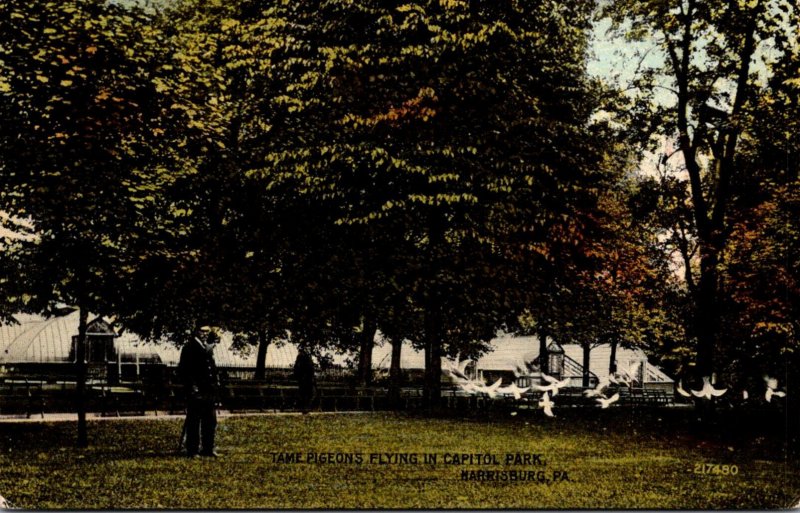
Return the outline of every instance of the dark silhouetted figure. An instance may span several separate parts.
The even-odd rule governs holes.
[[[217,454],[214,449],[215,433],[217,423],[215,406],[218,386],[218,375],[213,353],[214,347],[219,341],[219,335],[212,329],[202,328],[200,337],[196,337],[184,346],[181,353],[178,370],[185,389],[187,401],[187,412],[185,422],[186,449],[188,458],[194,457],[198,455],[216,457]],[[200,450],[201,433],[202,435],[202,450]]]
[[[298,353],[294,366],[293,376],[297,381],[299,389],[298,403],[299,409],[305,413],[308,411],[314,394],[315,386],[315,370],[314,363],[311,356],[306,348],[301,346]]]

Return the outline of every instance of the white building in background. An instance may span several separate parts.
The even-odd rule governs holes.
[[[22,363],[66,363],[74,361],[73,338],[78,335],[79,313],[75,311],[66,315],[48,318],[38,315],[20,314],[14,315],[19,324],[0,326],[0,366]],[[181,350],[169,342],[158,344],[146,342],[133,333],[125,332],[117,336],[106,322],[89,315],[89,345],[87,352],[89,361],[111,361],[117,357],[128,362],[138,360],[164,364],[171,366],[177,365]],[[219,367],[234,368],[254,368],[256,364],[256,348],[246,352],[237,351],[232,348],[233,338],[230,333],[223,333],[221,342],[215,350],[215,358]],[[296,347],[287,343],[279,347],[272,343],[269,348],[266,367],[275,368],[290,368],[294,363],[297,353]]]
[[[79,313],[75,311],[62,316],[47,318],[37,315],[19,314],[15,316],[19,324],[0,326],[0,373],[18,364],[53,364],[74,362],[73,342],[78,333]],[[139,364],[159,363],[169,366],[177,365],[180,349],[169,343],[156,344],[145,342],[132,333],[124,332],[118,336],[104,320],[89,316],[88,362],[135,366],[135,375],[139,375]],[[494,381],[498,376],[509,382],[514,379],[514,371],[523,362],[531,364],[531,379],[539,376],[536,363],[539,350],[539,338],[505,335],[492,340],[490,344],[494,349],[477,360],[468,370],[476,378]],[[640,361],[637,381],[647,388],[660,388],[671,393],[675,382],[651,362],[642,350],[618,347],[616,358],[618,369],[628,368]],[[218,367],[230,369],[253,369],[256,365],[256,347],[251,347],[244,352],[232,348],[233,337],[230,333],[223,333],[221,342],[215,350],[215,357]],[[577,344],[566,344],[554,348],[563,350],[560,370],[551,365],[550,373],[571,379],[571,386],[581,386],[583,375],[582,367],[583,355],[581,346]],[[265,367],[273,369],[291,369],[297,356],[297,346],[288,342],[269,345]],[[590,376],[593,383],[608,375],[610,352],[610,346],[606,344],[593,348],[590,354]],[[373,355],[373,368],[384,373],[390,368],[392,346],[378,332]],[[422,371],[424,367],[424,354],[405,342],[401,352],[401,368],[406,371]],[[345,366],[349,360],[355,360],[355,355],[346,356],[330,353],[334,365]]]
[[[468,367],[468,373],[472,376],[491,382],[502,376],[505,382],[510,382],[513,378],[515,370],[524,362],[530,364],[536,362],[539,355],[539,339],[535,336],[521,336],[505,335],[493,339],[489,344],[494,348]],[[660,389],[673,393],[674,381],[660,369],[649,362],[646,353],[639,348],[631,349],[617,347],[616,358],[618,369],[627,369],[640,361],[636,379],[645,388]],[[570,386],[581,386],[583,378],[583,348],[578,344],[567,344],[556,347],[563,350],[564,355],[561,372],[551,369],[551,373],[570,379]],[[590,353],[589,371],[592,384],[609,375],[609,368],[611,348],[608,343],[593,348]],[[401,368],[408,370],[412,369],[419,370],[424,369],[424,352],[415,350],[409,343],[404,343],[401,353]],[[385,344],[374,349],[373,360],[379,369],[388,370],[391,360],[391,344]],[[530,378],[538,378],[540,374],[534,367]],[[523,379],[522,385],[526,385]]]

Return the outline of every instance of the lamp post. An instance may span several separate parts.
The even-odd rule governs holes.
[[[554,341],[547,347],[548,357],[548,367],[549,375],[557,377],[559,379],[563,379],[563,372],[565,352],[563,348],[558,343]]]

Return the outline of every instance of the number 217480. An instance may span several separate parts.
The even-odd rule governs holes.
[[[712,475],[716,475],[733,476],[739,474],[739,469],[737,465],[702,463],[694,463],[693,474]]]

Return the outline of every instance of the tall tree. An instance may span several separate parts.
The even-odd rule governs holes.
[[[442,347],[468,318],[474,318],[482,336],[515,316],[523,273],[534,272],[540,253],[548,251],[552,240],[572,241],[587,221],[580,210],[593,202],[591,188],[599,177],[592,174],[584,130],[592,106],[582,77],[589,7],[583,2],[547,2],[535,5],[451,2],[384,3],[365,1],[298,5],[280,2],[246,31],[268,57],[263,68],[263,160],[249,174],[270,192],[297,198],[326,230],[363,227],[362,233],[381,233],[408,251],[385,276],[399,284],[422,311],[426,364],[426,388],[431,404],[438,402]],[[355,264],[352,259],[336,272],[350,272]]]
[[[678,168],[686,173],[689,185],[692,229],[696,232],[699,259],[694,296],[693,335],[696,340],[696,375],[709,377],[715,370],[715,351],[719,342],[720,318],[720,269],[722,252],[729,241],[732,212],[736,212],[738,197],[734,186],[746,172],[740,160],[741,140],[748,135],[751,122],[748,111],[756,95],[757,74],[765,70],[765,47],[772,46],[780,52],[790,50],[791,41],[797,40],[798,10],[790,0],[717,1],[680,0],[660,1],[613,0],[605,3],[602,11],[629,40],[654,42],[662,57],[662,64],[649,69],[639,77],[637,84],[653,102],[640,102],[645,108],[632,110],[631,126],[645,137],[654,136],[676,139],[677,152],[668,156],[683,159]],[[655,90],[668,91],[672,96],[671,100],[660,100]]]
[[[723,268],[725,299],[723,307],[725,337],[742,342],[725,352],[727,371],[745,385],[760,384],[762,374],[778,374],[795,382],[799,339],[797,322],[800,305],[800,251],[796,214],[800,171],[796,156],[800,147],[797,127],[800,111],[800,54],[786,53],[775,65],[775,72],[769,85],[752,108],[753,124],[752,135],[743,144],[743,163],[748,169],[747,175],[734,187],[749,190],[747,205],[732,218],[731,242],[725,250]],[[752,184],[759,180],[763,185],[756,190]]]
[[[81,309],[76,368],[77,376],[78,446],[86,446],[85,392],[86,370],[85,356],[87,312],[108,313],[124,303],[126,284],[139,264],[137,256],[152,250],[153,234],[171,229],[170,216],[161,215],[159,190],[174,178],[154,156],[161,150],[152,136],[164,130],[162,113],[167,108],[160,102],[150,73],[159,55],[158,34],[150,30],[145,13],[98,1],[30,2],[11,1],[0,4],[0,33],[4,42],[0,52],[0,106],[3,117],[0,139],[0,169],[5,187],[0,193],[0,211],[30,221],[37,240],[16,246],[13,259],[25,282],[17,283],[29,299],[24,309],[46,312],[48,305],[60,301]]]

